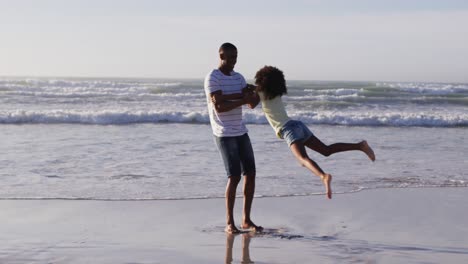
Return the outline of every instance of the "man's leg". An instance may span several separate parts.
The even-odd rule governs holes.
[[[252,221],[250,216],[252,204],[254,196],[255,190],[255,173],[250,173],[252,174],[247,174],[244,176],[243,195],[244,193],[243,215],[242,228],[248,229],[252,227],[256,227],[256,226]]]
[[[236,195],[236,190],[241,178],[241,166],[240,162],[238,141],[237,141],[236,137],[214,137],[222,157],[228,178],[225,193],[225,198],[226,214],[227,224],[225,230],[228,233],[239,233],[239,229],[235,226],[234,221],[233,213]]]
[[[254,224],[252,220],[250,215],[255,191],[255,181],[256,175],[255,160],[253,151],[251,143],[247,133],[239,139],[240,153],[242,167],[244,174],[244,182],[243,189],[244,199],[243,218],[241,228],[246,229],[251,229],[255,231],[261,231],[263,228]]]
[[[235,225],[233,214],[234,205],[235,203],[236,193],[237,187],[241,177],[239,176],[231,176],[228,180],[226,188],[225,196],[226,206],[226,212],[227,224],[225,230],[228,233],[239,233],[240,231]]]
[[[263,229],[263,227],[255,225],[251,219],[251,209],[253,201],[255,190],[255,174],[246,174],[244,177],[244,184],[243,188],[244,198],[244,202],[243,219],[241,227],[243,229],[249,229],[253,231],[261,232]]]

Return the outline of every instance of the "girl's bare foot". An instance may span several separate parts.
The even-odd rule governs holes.
[[[224,231],[229,234],[237,234],[241,233],[239,229],[234,225],[227,225]]]
[[[322,177],[321,175],[321,179],[325,186],[326,190],[326,192],[328,199],[331,199],[332,197],[331,182],[332,178],[331,174],[329,174],[325,173]]]
[[[361,144],[361,150],[369,157],[371,161],[375,161],[375,156],[374,152],[370,146],[368,145],[367,141],[363,141],[359,144]]]

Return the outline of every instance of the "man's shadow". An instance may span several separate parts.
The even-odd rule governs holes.
[[[250,245],[251,239],[254,235],[250,233],[232,234],[227,233],[226,236],[226,248],[225,263],[227,264],[231,264],[233,260],[233,247],[236,235],[237,236],[241,236],[242,240],[242,254],[241,263],[244,264],[250,264],[255,263],[251,260],[250,255],[250,251],[249,247]]]

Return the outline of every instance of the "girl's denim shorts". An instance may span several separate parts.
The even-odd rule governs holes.
[[[295,142],[297,141],[301,141],[303,143],[307,141],[313,134],[301,121],[295,120],[290,120],[280,129],[279,134],[281,138],[285,139],[288,145],[289,146]]]

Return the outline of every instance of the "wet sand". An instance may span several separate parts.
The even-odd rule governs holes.
[[[287,197],[277,198],[255,198],[253,208],[253,221],[265,227],[265,233],[224,234],[224,199],[127,201],[53,200],[0,200],[0,263],[247,263],[251,262],[260,263],[468,263],[468,232],[466,202],[468,198],[468,188],[422,188],[418,189],[377,189],[348,194],[335,194],[330,201],[324,196]],[[235,213],[238,226],[241,218],[241,200],[237,199]]]

